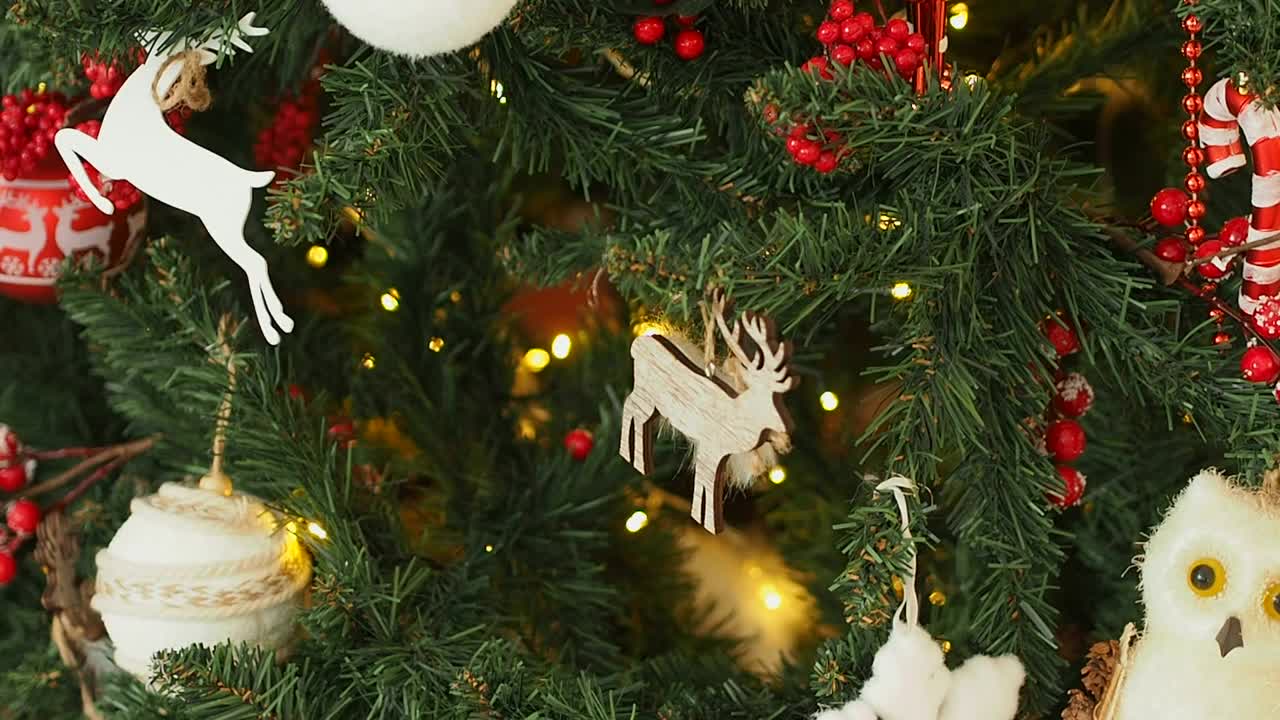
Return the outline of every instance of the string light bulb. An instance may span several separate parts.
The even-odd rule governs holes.
[[[313,521],[308,524],[307,529],[310,534],[320,540],[325,540],[329,537],[327,531],[320,525],[316,522]]]
[[[492,79],[490,86],[491,94],[498,100],[499,104],[507,104],[507,99],[504,93],[504,87],[502,83],[496,79]]]
[[[368,370],[372,370],[376,368],[376,357],[370,353],[366,353],[362,356],[361,363],[362,367]]]
[[[329,259],[329,253],[326,247],[319,245],[312,245],[306,253],[306,262],[313,268],[319,269],[325,267]]]
[[[647,514],[643,511],[637,510],[629,516],[625,523],[626,530],[631,533],[637,533],[648,525],[649,521]]]
[[[781,466],[775,466],[768,472],[769,481],[776,485],[785,482],[787,475],[785,468]]]
[[[523,357],[522,363],[526,368],[534,372],[540,372],[548,366],[551,360],[550,355],[545,349],[539,348],[530,348]]]
[[[438,353],[443,349],[445,342],[442,337],[435,336],[430,339],[428,346],[431,351]]]
[[[966,3],[961,2],[955,4],[951,7],[949,23],[951,27],[957,30],[963,30],[967,25],[969,21],[969,9]]]
[[[839,405],[839,398],[833,391],[825,391],[820,396],[820,405],[824,411],[830,412],[836,410]]]
[[[659,334],[663,331],[663,327],[660,323],[652,321],[643,321],[633,325],[633,333],[636,337],[645,336],[650,336]]]
[[[928,599],[931,605],[936,606],[942,606],[946,604],[947,600],[946,594],[939,590],[931,592]]]
[[[567,334],[561,333],[554,337],[551,347],[551,354],[557,359],[565,359],[570,355],[572,347],[572,340]]]
[[[902,220],[890,213],[886,212],[882,212],[879,216],[877,225],[880,230],[885,231],[897,229],[902,226]]]
[[[772,611],[777,610],[782,606],[783,602],[782,596],[776,588],[772,585],[766,585],[762,590],[763,603],[768,610]]]
[[[492,553],[494,550],[494,546],[491,544],[486,544],[484,549],[486,553]]]
[[[381,295],[380,302],[383,309],[388,312],[397,312],[400,306],[400,295],[397,289],[393,287]]]
[[[913,289],[910,284],[903,282],[899,282],[894,284],[890,291],[890,295],[897,300],[905,300],[910,298],[913,294]]]

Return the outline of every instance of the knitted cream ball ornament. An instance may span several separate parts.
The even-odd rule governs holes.
[[[295,611],[311,576],[310,559],[294,535],[280,526],[280,519],[253,496],[232,492],[225,476],[204,478],[198,488],[176,483],[164,483],[156,494],[132,500],[131,515],[96,559],[98,571],[92,607],[99,612],[114,644],[116,664],[145,682],[149,679],[151,658],[156,652],[196,645],[212,646],[229,641],[271,649],[283,648],[292,638]]]
[[[337,21],[358,38],[379,49],[416,58],[455,51],[475,43],[504,20],[518,0],[322,0]]]

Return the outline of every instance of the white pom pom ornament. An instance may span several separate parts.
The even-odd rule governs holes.
[[[518,0],[322,0],[337,21],[366,43],[383,50],[416,58],[455,51],[474,43],[504,20]]]
[[[115,647],[115,664],[146,682],[152,656],[159,651],[197,645],[211,646],[228,641],[275,649],[284,647],[292,638],[296,606],[310,579],[310,560],[294,535],[280,528],[279,519],[254,497],[218,489],[215,483],[202,482],[202,488],[166,482],[156,494],[133,500],[129,517],[106,548],[97,554],[96,592],[91,605],[99,612]]]

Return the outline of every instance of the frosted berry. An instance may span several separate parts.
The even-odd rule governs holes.
[[[1165,226],[1171,227],[1183,224],[1186,218],[1189,201],[1187,196],[1182,190],[1175,188],[1164,188],[1155,194],[1151,202],[1151,214],[1156,221]]]
[[[1187,248],[1185,243],[1180,238],[1174,237],[1167,237],[1157,242],[1154,247],[1154,251],[1155,255],[1166,262],[1177,263],[1185,262],[1187,255]]]
[[[567,433],[564,439],[564,444],[573,459],[581,462],[587,459],[591,452],[594,446],[594,439],[592,434],[588,431],[584,429],[574,429]]]
[[[1232,258],[1218,258],[1197,266],[1197,270],[1204,278],[1212,280],[1220,279],[1228,275],[1231,270]],[[1196,250],[1195,256],[1199,259],[1208,258],[1218,254],[1224,250],[1224,244],[1219,240],[1210,240],[1201,244]]]
[[[910,26],[906,20],[899,18],[893,18],[888,21],[884,29],[886,35],[897,41],[902,42],[906,41],[911,34],[911,30]]]
[[[1053,318],[1043,322],[1042,331],[1047,339],[1052,343],[1059,357],[1063,357],[1078,352],[1080,348],[1080,340],[1075,330],[1061,319]]]
[[[824,45],[829,45],[841,38],[841,32],[842,28],[841,24],[831,21],[827,21],[820,24],[817,30],[816,35],[817,39]]]
[[[5,467],[0,467],[0,492],[9,493],[14,493],[23,488],[29,480],[28,468],[22,463],[15,463]]]
[[[23,445],[19,436],[8,426],[4,424],[0,424],[0,466],[5,466],[18,460],[23,452]]]
[[[1272,297],[1266,297],[1260,301],[1252,316],[1251,325],[1262,337],[1269,340],[1280,339],[1280,298]]]
[[[1241,376],[1248,381],[1261,384],[1270,384],[1280,378],[1280,359],[1267,347],[1259,345],[1247,349],[1240,360]]]
[[[675,54],[683,60],[690,61],[696,59],[705,52],[705,37],[700,30],[691,28],[680,31],[677,35],[675,41]]]
[[[1250,220],[1246,217],[1238,217],[1227,221],[1223,226],[1218,238],[1225,246],[1234,247],[1244,244],[1248,238],[1250,227]]]
[[[9,528],[18,534],[25,535],[34,534],[40,522],[41,512],[38,506],[32,500],[22,499],[14,502],[10,505],[6,514],[6,521]]]
[[[1050,423],[1046,430],[1045,441],[1046,449],[1055,461],[1061,463],[1072,462],[1083,454],[1087,445],[1087,440],[1083,427],[1073,419],[1062,419]]]
[[[665,33],[665,24],[661,18],[649,16],[638,18],[633,25],[633,35],[638,42],[645,45],[653,45],[661,41]]]
[[[1087,483],[1086,477],[1076,469],[1069,466],[1059,465],[1056,470],[1063,483],[1063,492],[1050,492],[1047,497],[1053,505],[1064,510],[1079,505],[1083,498]]]
[[[17,564],[11,553],[0,549],[0,586],[5,586],[12,582],[17,576]]]
[[[1082,374],[1072,372],[1067,375],[1056,383],[1056,393],[1053,399],[1053,403],[1056,410],[1065,417],[1072,418],[1082,417],[1091,409],[1094,399],[1094,392],[1088,381]]]
[[[834,0],[831,4],[829,8],[828,14],[831,19],[837,21],[842,21],[853,16],[854,12],[854,3],[850,0]]]

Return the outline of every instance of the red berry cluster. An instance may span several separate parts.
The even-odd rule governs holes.
[[[34,534],[39,524],[41,513],[38,505],[28,499],[19,499],[7,504],[5,515],[7,530],[0,528],[0,587],[9,583],[17,576],[17,564],[14,556],[19,546]],[[30,457],[19,436],[6,425],[0,424],[0,492],[13,493],[25,487],[34,475],[36,461]]]
[[[1228,248],[1241,246],[1246,242],[1249,231],[1249,218],[1240,216],[1227,221],[1217,235],[1207,236],[1203,227],[1198,224],[1205,212],[1205,204],[1194,196],[1190,197],[1180,189],[1171,187],[1160,190],[1153,196],[1150,206],[1152,218],[1161,225],[1171,228],[1194,222],[1183,235],[1175,235],[1163,238],[1156,243],[1153,249],[1156,256],[1165,261],[1175,263],[1185,262],[1193,247],[1196,259],[1216,258],[1196,266],[1201,276],[1207,280],[1206,291],[1211,293],[1216,291],[1216,282],[1231,274],[1233,261],[1232,257],[1214,258]]]
[[[882,26],[878,26],[870,12],[856,12],[852,0],[834,0],[829,7],[826,20],[820,24],[815,35],[825,47],[830,60],[846,67],[858,59],[876,70],[885,69],[885,57],[896,72],[904,78],[911,79],[923,62],[927,43],[922,35],[914,32],[907,20],[892,18]],[[822,60],[820,69],[824,78],[828,76],[825,58],[814,58],[808,62],[815,65]]]
[[[43,84],[39,90],[25,89],[16,95],[5,95],[0,102],[0,170],[5,178],[11,181],[34,170],[53,148],[54,135],[63,125],[69,109],[65,97],[60,93],[45,92]]]
[[[87,52],[82,57],[82,65],[85,76],[91,81],[90,94],[94,99],[104,99],[112,97],[117,94],[124,83],[126,76],[117,62],[106,62],[100,59],[99,55],[95,52],[91,57]]]
[[[301,166],[313,145],[320,118],[318,107],[321,90],[320,83],[314,79],[305,85],[297,96],[281,100],[271,123],[260,131],[253,149],[255,160],[259,167],[270,169],[280,168],[294,170]]]
[[[110,200],[115,208],[122,211],[127,210],[142,200],[142,193],[128,181],[120,180],[104,179],[96,168],[90,164],[84,163],[85,170],[91,182],[103,196]],[[96,119],[78,124],[77,129],[92,137],[96,138],[101,128],[101,122]],[[89,196],[75,179],[73,175],[69,175],[73,191],[78,198],[86,202],[90,201]]]
[[[796,164],[811,167],[820,174],[829,174],[838,168],[841,159],[847,151],[847,147],[839,133],[830,130],[822,131],[809,124],[801,122],[793,125],[788,134],[786,144],[787,150]]]
[[[581,462],[586,460],[590,454],[594,446],[594,438],[591,432],[584,429],[579,428],[570,431],[565,435],[564,442],[564,446],[574,460]]]
[[[674,25],[678,28],[673,43],[675,54],[685,61],[695,60],[704,54],[706,45],[705,36],[696,26],[700,16],[694,15],[671,15]],[[656,45],[666,36],[666,22],[662,16],[643,16],[636,19],[632,27],[633,36],[641,45]],[[671,0],[655,0],[654,4],[659,6],[670,4]]]
[[[1083,454],[1087,446],[1087,436],[1078,420],[1090,411],[1094,398],[1094,391],[1084,376],[1077,372],[1067,372],[1060,367],[1055,378],[1055,393],[1048,414],[1044,438],[1044,452],[1052,458],[1063,484],[1063,491],[1048,493],[1048,501],[1063,510],[1078,505],[1082,500],[1086,485],[1086,477],[1070,464]],[[1043,321],[1041,331],[1054,347],[1060,363],[1080,349],[1079,335],[1067,320],[1060,315]]]

